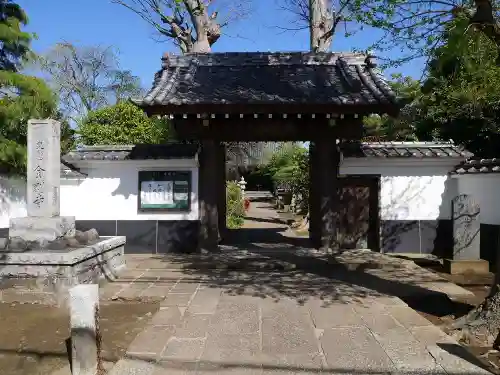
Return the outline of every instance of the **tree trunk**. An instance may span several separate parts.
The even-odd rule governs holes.
[[[498,50],[497,65],[500,65],[500,24],[495,17],[495,12],[493,6],[493,2],[490,0],[474,0],[475,8],[475,13],[471,17],[468,23],[486,35],[490,40],[494,42]]]
[[[200,0],[112,0],[112,2],[119,4],[134,12],[151,25],[162,35],[173,41],[179,48],[182,53],[211,53],[211,45],[217,41],[221,35],[221,25],[217,20],[217,12],[209,14],[208,7],[211,1]]]
[[[499,22],[495,18],[495,16],[492,1],[490,0],[475,0],[475,13],[471,18],[469,23],[477,27],[496,44],[497,47],[500,48],[500,26]]]
[[[457,331],[461,331],[461,338],[467,342],[473,343],[478,341],[490,345],[496,350],[500,350],[500,256],[497,256],[495,277],[488,296],[482,303],[472,310],[466,315],[458,319],[451,325],[451,329]],[[497,240],[497,249],[499,248],[500,242],[500,236]]]
[[[312,52],[326,52],[330,49],[334,31],[334,13],[333,8],[329,8],[327,0],[309,0],[309,19],[310,41],[310,48]],[[310,203],[307,214],[300,224],[298,230],[302,231],[309,230],[310,232],[315,230],[315,228],[311,228],[311,220]],[[314,232],[310,237],[314,245],[317,241]],[[314,194],[310,188],[309,195],[310,197],[309,202]],[[311,152],[309,152],[309,158],[311,158]],[[313,222],[312,225],[317,224]],[[311,151],[311,145],[309,149]]]
[[[311,52],[326,52],[330,49],[333,35],[334,20],[333,9],[328,6],[328,0],[309,0],[309,12],[310,44]]]
[[[220,25],[216,22],[215,17],[216,15],[209,16],[207,7],[199,0],[184,0],[187,9],[196,32],[196,37],[194,42],[191,47],[191,50],[187,50],[187,52],[205,53],[211,53],[211,45],[217,41],[221,34]]]

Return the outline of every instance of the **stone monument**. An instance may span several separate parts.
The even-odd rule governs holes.
[[[445,260],[444,265],[450,273],[454,274],[470,272],[481,273],[486,273],[490,270],[488,262],[480,259],[480,208],[471,195],[463,194],[455,197],[452,201],[453,248],[453,259],[449,259]]]
[[[28,152],[27,169],[27,217],[11,218],[9,228],[9,242],[11,250],[31,248],[45,248],[50,241],[75,236],[75,218],[68,216],[60,216],[60,123],[54,120],[29,120],[27,143]]]
[[[0,280],[8,279],[22,285],[27,282],[31,290],[35,284],[43,292],[55,292],[55,300],[58,304],[67,302],[69,288],[79,284],[96,282],[102,278],[113,279],[120,268],[125,267],[124,250],[125,236],[100,237],[94,228],[86,232],[75,231],[75,218],[71,216],[60,216],[60,123],[53,120],[30,120],[28,124],[27,203],[27,217],[11,218],[9,226],[9,238],[0,250]]]

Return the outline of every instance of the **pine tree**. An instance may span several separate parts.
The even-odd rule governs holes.
[[[24,173],[26,164],[26,146],[27,122],[29,118],[46,118],[56,113],[56,97],[44,82],[37,78],[22,74],[23,65],[34,57],[30,45],[33,35],[22,30],[28,21],[26,13],[19,5],[10,0],[0,0],[0,172],[7,173]]]

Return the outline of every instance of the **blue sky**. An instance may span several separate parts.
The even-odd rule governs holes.
[[[91,45],[114,46],[119,52],[120,68],[130,70],[140,78],[145,87],[149,87],[152,82],[154,73],[160,68],[162,53],[167,52],[178,52],[175,46],[167,42],[160,43],[154,40],[156,35],[151,27],[129,10],[108,0],[17,0],[29,15],[30,23],[27,29],[37,33],[39,39],[33,42],[33,47],[36,52],[43,52],[56,43],[64,40],[79,45]],[[246,0],[251,2],[251,10],[247,17],[230,26],[213,48],[214,52],[235,51],[308,51],[309,40],[307,31],[283,31],[282,27],[287,25],[288,14],[279,8],[278,0]],[[336,35],[332,50],[337,51],[349,51],[353,48],[365,48],[379,35],[375,30],[366,30],[348,38]],[[422,64],[417,61],[398,69],[396,71],[419,78],[421,73]]]

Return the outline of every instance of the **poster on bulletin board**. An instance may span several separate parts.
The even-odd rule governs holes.
[[[191,171],[139,171],[139,197],[138,207],[140,211],[190,211],[191,182]]]

